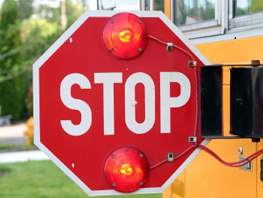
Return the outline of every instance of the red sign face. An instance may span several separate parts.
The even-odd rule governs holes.
[[[196,127],[197,101],[197,93],[194,67],[189,67],[188,62],[194,58],[197,64],[197,75],[199,76],[199,67],[209,63],[202,55],[161,12],[133,12],[145,25],[148,34],[146,47],[142,48],[138,47],[139,53],[135,53],[135,57],[123,55],[124,59],[115,57],[113,52],[117,47],[106,47],[103,40],[103,29],[116,12],[86,12],[59,39],[34,65],[34,100],[35,144],[48,156],[89,195],[119,194],[114,187],[118,187],[116,183],[105,180],[105,162],[115,160],[114,150],[123,147],[138,149],[141,158],[136,159],[144,168],[149,166],[147,178],[143,176],[145,182],[140,182],[141,187],[134,193],[158,193],[163,192],[200,151],[194,148],[193,143],[188,141],[189,137],[197,136],[197,143],[205,144],[208,142],[200,137],[200,126]],[[125,177],[131,174],[133,170],[129,162],[120,167],[122,176]],[[132,37],[132,33],[123,30],[119,37],[125,42]],[[167,158],[168,153],[173,153],[176,158],[173,162],[158,164]],[[166,50],[167,46],[157,40],[172,43],[177,46],[170,52]],[[185,150],[185,154],[176,159]],[[148,162],[144,162],[147,158]]]

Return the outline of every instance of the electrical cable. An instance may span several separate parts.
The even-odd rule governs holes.
[[[254,153],[248,157],[240,161],[234,162],[226,162],[223,160],[216,154],[211,150],[208,148],[202,145],[198,145],[199,148],[203,150],[209,154],[221,163],[227,166],[232,167],[240,167],[245,165],[250,162],[257,157],[262,154],[263,154],[263,149],[260,150]]]
[[[195,145],[193,145],[188,148],[178,155],[174,157],[174,161],[175,160],[181,157],[194,148],[198,148],[201,149],[209,154],[217,160],[224,165],[231,167],[241,167],[252,161],[254,159],[260,155],[263,154],[263,149],[260,150],[252,154],[246,158],[242,160],[235,162],[227,162],[223,160],[216,154],[213,151],[206,147],[200,144],[195,143]],[[195,79],[196,83],[196,104],[194,132],[194,137],[197,137],[197,129],[199,114],[199,102],[198,97],[199,99],[198,90],[198,77],[197,73],[196,66],[194,66]],[[173,45],[173,47],[183,52],[189,56],[192,60],[193,61],[195,61],[194,56],[193,58],[192,54],[187,51],[176,45]],[[165,159],[160,162],[150,167],[150,170],[158,167],[167,162],[168,162],[168,159]],[[162,44],[167,46],[169,44],[153,36],[149,35],[148,36],[149,38],[154,40]]]
[[[231,167],[241,167],[247,164],[256,158],[260,155],[263,154],[263,149],[260,150],[252,154],[246,158],[242,160],[235,162],[227,162],[223,160],[216,154],[213,151],[206,147],[200,144],[198,146],[197,144],[190,147],[178,155],[174,157],[174,161],[175,160],[181,157],[191,150],[191,149],[196,148],[196,147],[201,149],[209,154],[213,157],[218,161],[224,165]],[[166,159],[162,161],[153,166],[150,167],[150,170],[156,168],[165,163],[168,162],[168,159]]]
[[[174,157],[174,161],[175,160],[181,157],[191,150],[192,149],[197,147],[194,145],[193,145],[191,146],[185,150],[181,153]],[[156,168],[165,163],[168,162],[168,159],[165,159],[163,160],[155,165],[154,165],[149,168],[150,170]]]
[[[173,47],[183,52],[189,56],[192,60],[193,61],[195,61],[195,59],[193,55],[184,49],[176,45],[173,45]],[[153,36],[149,35],[148,36],[148,37],[154,40],[167,46],[167,42],[165,42]]]
[[[196,85],[196,105],[194,129],[193,131],[194,137],[197,137],[197,133],[198,117],[199,111],[198,88],[198,78],[197,73],[196,66],[194,66],[194,73]],[[195,61],[195,59],[191,53],[190,53],[184,49],[178,46],[173,44],[173,47],[181,51],[186,54],[190,57],[192,61]],[[174,157],[174,161],[175,160],[181,157],[187,153],[189,151],[194,148],[196,148],[196,144],[191,146],[178,155]],[[148,36],[149,38],[154,40],[162,44],[167,46],[168,44],[168,43],[161,40],[153,36],[149,35]],[[165,159],[155,165],[151,166],[150,169],[150,170],[156,168],[165,163],[168,162],[168,159]]]
[[[194,126],[193,135],[195,137],[197,137],[197,131],[199,110],[199,102],[198,97],[199,99],[198,91],[199,93],[198,88],[198,77],[197,73],[196,66],[192,67],[194,68],[194,72],[196,85],[196,100],[195,117],[195,122]],[[189,56],[192,60],[193,61],[195,61],[195,59],[191,53],[178,46],[173,44],[173,47],[183,52]],[[153,36],[149,35],[148,36],[149,38],[154,40],[162,44],[167,46],[168,43],[161,40]]]

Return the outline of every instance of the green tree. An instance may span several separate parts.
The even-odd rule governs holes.
[[[0,104],[2,107],[2,115],[8,114],[12,114],[14,119],[20,119],[23,115],[24,110],[25,88],[23,70],[20,69],[21,63],[21,55],[20,57],[21,44],[20,29],[18,19],[18,15],[17,4],[15,0],[5,0],[2,6],[1,14],[0,29]]]
[[[29,18],[33,13],[33,1],[35,0],[18,0],[17,3],[18,1],[19,20],[22,21]]]
[[[55,42],[59,37],[62,33],[61,26],[54,22],[52,24],[45,19],[41,18],[34,19],[30,19],[24,20],[22,25],[23,29],[24,41],[25,42],[23,50],[21,52],[23,63],[28,65],[28,69],[26,75],[26,79],[27,95],[25,100],[27,111],[27,116],[31,116],[33,112],[32,111],[33,100],[32,99],[32,85],[31,87],[32,79],[32,63],[36,60]]]
[[[82,8],[81,4],[76,4],[71,1],[67,0],[66,1],[66,9],[67,23],[67,27],[69,27],[80,17],[83,12],[83,8]]]
[[[250,6],[250,7],[249,13],[260,12],[258,11],[263,11],[263,1],[261,0],[252,0]]]

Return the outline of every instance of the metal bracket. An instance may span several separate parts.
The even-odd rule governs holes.
[[[197,66],[197,62],[195,61],[188,61],[188,66],[191,67],[196,67]]]
[[[252,171],[252,162],[250,162],[245,165],[238,168],[249,171]],[[238,159],[239,157],[239,161],[246,159],[244,158],[246,157],[239,156]]]
[[[167,43],[166,51],[168,52],[172,52],[173,48],[173,43]]]
[[[197,137],[191,136],[188,137],[188,142],[192,143],[196,143],[197,141]]]
[[[174,153],[172,152],[168,152],[167,155],[168,162],[170,162],[174,161]]]

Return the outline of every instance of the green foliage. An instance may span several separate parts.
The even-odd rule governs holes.
[[[35,0],[18,0],[18,10],[20,10],[18,16],[19,14],[19,20],[22,21],[29,18],[33,13],[33,1]]]
[[[5,0],[2,6],[2,17],[0,23],[0,86],[0,104],[2,107],[2,115],[12,114],[14,120],[20,119],[24,115],[25,82],[24,76],[23,74],[25,70],[21,67],[21,56],[20,52],[21,48],[21,43],[20,30],[18,20],[18,16],[17,5],[15,0]]]
[[[28,60],[32,60],[32,62],[40,57],[62,33],[62,32],[57,24],[48,22],[46,19],[30,19],[25,21],[24,21],[22,25],[24,32],[25,48],[22,52],[22,56],[24,61]]]
[[[261,0],[252,0],[248,3],[247,7],[239,7],[239,5],[237,2],[236,12],[236,16],[246,15],[247,14],[251,14],[257,12],[263,11],[263,1]]]
[[[60,23],[60,8],[55,8],[45,4],[46,5],[41,5],[37,8],[36,9],[35,13],[38,19],[44,19],[51,23],[56,23],[58,26]]]
[[[67,27],[70,27],[81,15],[83,13],[83,9],[79,4],[75,4],[70,1],[66,1],[66,7],[67,23]]]
[[[25,84],[24,75],[20,75],[20,76],[14,78],[14,79],[6,81],[0,84],[0,94],[1,92],[0,99],[0,103],[2,107],[2,115],[6,115],[10,114],[12,115],[14,120],[22,119],[20,118],[24,117],[25,108],[24,106],[25,92]]]
[[[55,7],[55,8],[45,4],[46,5],[41,5],[37,8],[36,9],[36,13],[35,13],[38,19],[44,19],[51,24],[55,24],[59,26],[61,25],[61,15],[60,17],[61,12],[61,8],[59,7]],[[82,10],[87,7],[84,3],[82,5],[71,2],[73,1],[66,0],[66,9],[67,23],[67,27],[71,26],[80,16],[84,11]],[[82,7],[83,5],[84,7],[84,8]]]
[[[3,30],[7,30],[10,23],[12,26],[14,23],[15,25],[18,20],[17,4],[16,4],[15,0],[5,0],[2,6],[2,10],[1,14],[2,14],[1,18],[0,29]]]
[[[33,104],[31,87],[32,81],[32,65],[59,37],[64,32],[61,30],[60,7],[52,7],[48,4],[41,4],[37,7],[33,8],[32,4],[34,0],[5,0],[2,5],[0,23],[0,104],[2,107],[2,115],[12,114],[14,120],[20,119],[26,116],[31,116]],[[73,1],[67,0],[66,3],[66,12],[68,23],[67,22],[68,27],[83,13],[83,9],[87,7],[84,0],[78,0],[73,3]],[[34,10],[33,18],[30,18]]]

